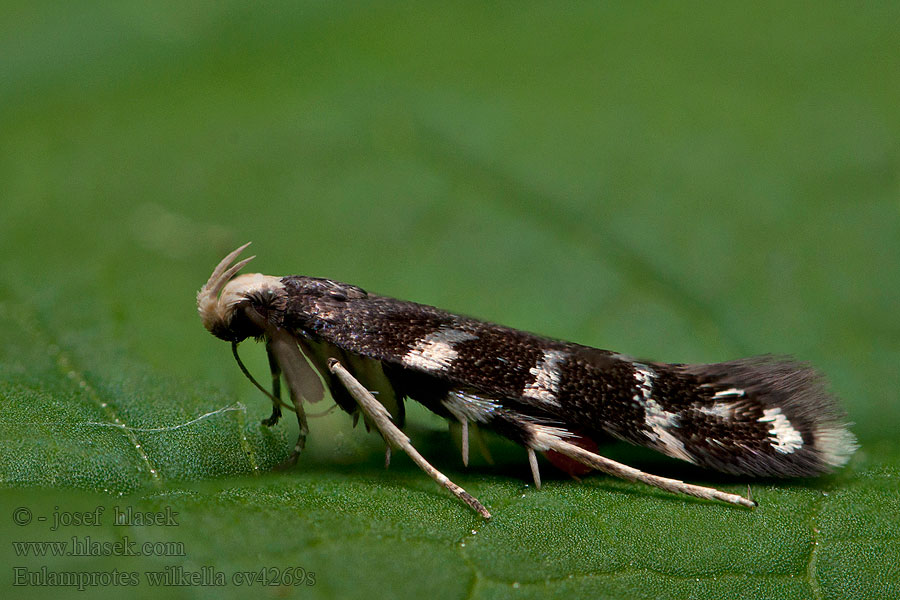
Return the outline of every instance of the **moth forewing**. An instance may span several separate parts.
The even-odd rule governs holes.
[[[433,307],[369,293],[355,286],[321,278],[298,276],[235,275],[248,259],[231,266],[246,245],[225,257],[198,294],[198,311],[208,331],[234,344],[251,336],[266,340],[273,376],[273,415],[266,424],[277,422],[279,371],[287,384],[301,431],[293,457],[302,449],[307,429],[302,403],[319,401],[324,393],[317,370],[338,406],[355,416],[361,412],[390,445],[401,448],[432,478],[485,517],[490,516],[480,503],[431,466],[415,449],[402,431],[404,397],[413,399],[463,428],[463,462],[467,462],[469,426],[483,425],[525,447],[536,487],[541,487],[536,452],[556,452],[600,471],[674,492],[751,507],[756,503],[740,496],[655,475],[610,460],[582,447],[583,443],[608,434],[695,464],[734,474],[785,477],[818,475],[845,464],[857,446],[839,407],[825,389],[822,378],[809,367],[786,358],[762,357],[708,365],[681,365],[635,360],[625,355],[540,336],[449,313]]]

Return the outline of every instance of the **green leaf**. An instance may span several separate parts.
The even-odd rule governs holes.
[[[6,542],[4,588],[22,598],[71,595],[157,597],[150,573],[165,574],[170,597],[301,596],[305,597],[878,598],[900,596],[900,452],[897,447],[900,340],[900,232],[896,5],[789,7],[522,5],[385,6],[290,3],[274,4],[6,3],[0,23],[0,474],[0,529]],[[399,454],[385,471],[380,440],[338,412],[314,421],[308,449],[295,469],[277,472],[296,438],[296,423],[260,426],[271,408],[232,363],[229,347],[206,334],[196,317],[194,295],[220,257],[250,239],[260,272],[324,276],[548,335],[664,361],[709,362],[768,352],[793,354],[820,367],[847,409],[862,447],[844,470],[814,480],[745,480],[702,471],[645,451],[611,443],[603,453],[651,472],[752,495],[761,505],[752,511],[682,497],[598,475],[572,482],[543,463],[544,489],[532,490],[524,450],[488,436],[495,465],[478,458],[465,470],[440,418],[412,406],[409,432],[420,452],[492,510],[485,523]],[[33,555],[35,541],[78,543],[103,555]],[[115,525],[116,510],[170,518],[169,523]],[[265,354],[250,342],[242,354],[258,378],[266,374]],[[104,541],[143,550],[144,556],[107,555]]]

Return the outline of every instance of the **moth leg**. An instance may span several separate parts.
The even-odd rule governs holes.
[[[536,490],[541,488],[541,481],[539,469],[536,454],[534,449],[528,446],[527,450],[529,463],[533,477],[534,482]]]
[[[300,454],[305,447],[306,439],[309,433],[309,427],[303,411],[298,409],[297,413],[298,423],[300,430],[298,437],[298,440],[292,453],[288,460],[289,460],[291,465],[295,464]],[[301,404],[295,400],[295,406]]]
[[[357,402],[361,409],[381,433],[387,442],[404,450],[417,465],[439,484],[443,486],[487,520],[491,515],[481,503],[429,464],[412,445],[408,437],[392,422],[390,414],[359,381],[354,378],[340,362],[333,358],[328,361],[328,367],[337,377],[350,394]]]
[[[294,466],[297,462],[301,453],[305,447],[307,437],[309,433],[309,428],[305,413],[303,409],[301,399],[296,397],[291,388],[290,395],[296,411],[299,429],[299,433],[297,441],[294,448],[288,458],[276,467],[276,469],[283,470]]]
[[[390,444],[386,442],[385,455],[385,469],[388,469],[390,464],[392,451],[391,448]]]
[[[300,454],[305,447],[306,440],[309,430],[305,413],[303,409],[303,401],[318,402],[324,395],[324,389],[316,374],[309,365],[300,350],[296,338],[285,330],[279,329],[274,329],[269,332],[269,342],[267,346],[284,376],[289,388],[290,397],[296,413],[299,427],[299,435],[293,451],[286,461],[278,467],[283,468],[290,467],[296,463]]]
[[[281,386],[280,382],[281,374],[281,369],[274,355],[270,345],[267,343],[266,348],[272,379],[273,410],[271,416],[263,420],[261,424],[271,427],[277,424],[282,415],[281,404]]]
[[[468,424],[468,420],[464,418],[460,418],[461,428],[462,459],[464,466],[468,466],[469,456],[469,447]]]
[[[469,418],[461,411],[448,407],[449,412],[455,417],[460,427],[460,445],[463,465],[468,467],[469,457]],[[452,421],[448,421],[450,432],[455,438],[456,426],[458,424]]]
[[[469,422],[460,417],[457,421],[448,421],[448,432],[455,441],[457,437],[457,433],[459,433],[460,441],[458,446],[461,451],[462,461],[464,466],[468,466],[469,450],[468,423]]]
[[[253,385],[271,400],[278,408],[278,414],[280,415],[280,408],[283,407],[288,409],[294,411],[293,407],[285,403],[280,397],[280,385],[274,389],[278,395],[278,397],[269,392],[259,384],[246,367],[241,360],[237,350],[238,342],[232,342],[232,349],[233,355],[241,371]],[[267,419],[262,422],[266,424]]]
[[[631,481],[638,481],[670,492],[689,495],[705,499],[722,501],[751,508],[757,506],[756,502],[735,494],[726,493],[716,489],[689,484],[679,480],[653,475],[601,456],[572,443],[566,441],[557,435],[549,434],[542,431],[537,427],[532,427],[533,441],[534,447],[542,451],[553,450],[591,467],[611,475]]]
[[[487,463],[493,465],[494,461],[492,456],[479,427],[473,421],[472,428],[476,444],[481,454]]]

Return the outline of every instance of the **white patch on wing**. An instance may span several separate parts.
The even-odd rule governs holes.
[[[728,388],[730,389],[720,391],[714,394],[713,399],[720,399],[726,397],[730,397],[734,396],[738,397],[742,397],[745,395],[745,391],[743,389],[733,388]]]
[[[779,407],[763,410],[764,416],[760,418],[756,421],[766,423],[772,423],[768,434],[775,439],[770,442],[776,451],[785,454],[792,453],[803,446],[803,441],[800,433],[790,422],[782,412]]]
[[[472,421],[484,423],[490,420],[493,415],[501,406],[501,405],[490,400],[471,394],[459,391],[451,390],[441,402],[448,411],[461,421]]]
[[[524,387],[522,394],[523,396],[556,406],[560,406],[557,396],[559,391],[561,368],[566,358],[566,353],[558,350],[546,350],[537,364],[529,370],[535,379]]]
[[[455,329],[441,329],[422,338],[404,355],[402,362],[405,366],[430,371],[448,370],[453,360],[457,359],[458,353],[453,347],[458,343],[470,340],[477,339],[477,336],[471,333]]]
[[[695,458],[687,452],[683,443],[671,432],[679,427],[679,417],[677,413],[666,411],[657,401],[652,398],[655,373],[649,366],[634,362],[634,377],[637,382],[636,389],[633,399],[645,412],[645,425],[650,429],[645,434],[660,451],[670,456],[693,462]]]
[[[696,408],[702,414],[726,421],[735,420],[737,411],[744,406],[741,401],[727,402],[723,400],[734,398],[741,398],[745,396],[745,390],[736,388],[731,388],[714,393],[712,398],[714,402],[712,406]]]
[[[635,370],[634,377],[637,382],[636,393],[632,398],[641,406],[647,409],[647,403],[651,400],[653,387],[653,379],[655,376],[655,372],[647,366],[639,363],[632,363]]]
[[[697,409],[700,413],[720,419],[725,420],[733,420],[737,409],[742,405],[737,402],[718,402],[710,407],[701,407]]]
[[[690,462],[694,462],[693,456],[687,452],[683,443],[671,431],[679,427],[679,419],[678,414],[664,410],[660,404],[651,398],[647,398],[644,403],[645,415],[645,423],[650,430],[647,435],[661,452],[673,457],[682,459]]]

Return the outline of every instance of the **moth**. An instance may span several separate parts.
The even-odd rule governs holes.
[[[536,452],[547,453],[550,458],[566,457],[589,468],[673,492],[750,507],[757,505],[749,498],[640,471],[597,454],[591,440],[611,436],[701,466],[731,474],[770,477],[816,476],[845,464],[858,446],[837,403],[826,391],[822,377],[812,368],[789,358],[765,356],[712,364],[672,364],[633,359],[627,355],[548,338],[454,314],[429,306],[370,293],[354,285],[316,277],[237,274],[254,256],[233,264],[249,243],[224,257],[197,295],[198,311],[204,325],[214,336],[230,342],[241,371],[272,400],[272,414],[262,423],[271,427],[279,421],[284,407],[296,413],[300,434],[287,463],[293,464],[303,449],[309,430],[304,404],[322,401],[326,386],[337,406],[375,428],[385,439],[389,462],[391,447],[403,449],[426,473],[485,518],[491,518],[488,509],[426,461],[403,432],[404,402],[408,397],[462,427],[462,462],[468,463],[470,425],[485,427],[525,447],[536,488],[541,484]],[[249,337],[265,342],[271,374],[271,394],[256,381],[240,360],[236,345]],[[287,384],[290,405],[281,399],[281,379]]]

